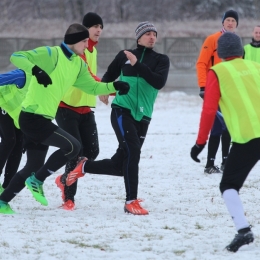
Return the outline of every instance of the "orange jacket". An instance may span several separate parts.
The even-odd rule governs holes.
[[[207,74],[209,70],[212,66],[217,64],[221,62],[222,60],[218,57],[217,52],[217,42],[222,33],[223,32],[219,32],[209,35],[205,40],[202,46],[196,65],[198,84],[199,87],[204,87],[206,86],[206,82]]]

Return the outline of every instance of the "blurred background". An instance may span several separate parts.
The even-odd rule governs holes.
[[[217,31],[222,28],[222,17],[225,11],[232,9],[237,11],[239,15],[239,24],[236,32],[242,39],[243,44],[250,43],[253,26],[260,24],[260,0],[159,0],[0,0],[0,72],[4,72],[14,68],[9,61],[10,56],[14,51],[31,49],[41,46],[50,45],[48,46],[59,45],[68,26],[75,22],[81,23],[83,16],[88,12],[96,12],[103,18],[104,29],[98,44],[98,75],[102,76],[110,62],[121,49],[135,48],[136,44],[134,31],[139,22],[148,20],[154,23],[158,31],[158,40],[154,50],[169,55],[171,66],[166,89],[183,90],[189,93],[198,91],[195,67],[196,61],[202,44],[206,36]]]

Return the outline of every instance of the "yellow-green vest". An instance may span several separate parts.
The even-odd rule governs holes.
[[[15,84],[11,84],[3,86],[0,87],[0,107],[6,111],[13,120],[16,127],[20,129],[18,121],[22,106],[22,103],[25,98],[27,92],[31,77],[31,74],[25,73],[25,79],[26,79],[24,87],[20,89],[17,88]]]
[[[75,107],[82,107],[86,106],[91,107],[95,107],[96,105],[96,96],[88,94],[74,87],[71,87],[66,93],[62,99],[63,102],[70,106]],[[90,68],[91,71],[95,76],[97,72],[97,51],[95,47],[94,47],[92,53],[87,50],[85,50],[86,59],[87,63]]]
[[[219,81],[221,96],[219,104],[226,124],[231,136],[233,142],[240,143],[245,143],[255,138],[260,138],[260,64],[252,61],[251,61],[238,58],[233,60],[223,62],[212,67],[211,69],[215,71]]]
[[[52,80],[52,84],[45,88],[41,85],[37,83],[36,77],[32,77],[28,89],[25,99],[22,104],[22,110],[26,112],[38,114],[50,119],[54,119],[59,104],[62,98],[69,89],[73,85],[85,92],[92,95],[105,95],[116,92],[112,83],[104,83],[95,81],[87,70],[87,66],[80,57],[74,54],[69,58],[65,55],[60,47],[52,47],[51,49],[52,53],[56,48],[58,59],[55,68],[48,74]],[[14,64],[21,64],[20,67],[25,66],[29,66],[25,63],[26,59],[15,53],[17,55],[13,55]],[[24,52],[24,55],[30,55],[30,52]],[[35,59],[37,59],[37,55],[35,55]]]
[[[254,47],[250,44],[248,44],[244,46],[245,53],[244,58],[244,59],[253,61],[258,62],[260,63],[260,48]]]

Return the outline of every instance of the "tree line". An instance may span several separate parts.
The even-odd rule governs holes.
[[[200,20],[217,19],[221,18],[224,12],[229,9],[233,9],[238,12],[240,18],[260,19],[260,0],[195,0],[18,0],[0,0],[0,14],[1,20],[6,22],[14,19],[20,21],[34,19],[59,19],[71,21],[76,20],[81,17],[86,13],[90,11],[98,13],[108,23],[112,23],[138,21],[150,20],[155,22],[159,22],[173,20]]]

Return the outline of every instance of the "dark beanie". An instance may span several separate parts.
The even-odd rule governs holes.
[[[231,17],[235,19],[237,23],[237,27],[238,25],[239,20],[238,13],[236,11],[232,10],[229,10],[225,12],[222,19],[222,25],[224,21],[224,20],[229,17]]]
[[[243,48],[241,40],[241,38],[234,33],[230,32],[226,32],[222,34],[218,40],[218,42],[217,53],[220,58],[225,59],[229,57],[239,56],[243,56]]]
[[[157,35],[157,31],[154,25],[148,21],[143,22],[139,23],[135,31],[137,41],[142,35],[143,35],[147,32],[152,31],[156,32],[156,37]]]
[[[84,26],[80,24],[74,23],[69,26],[65,34],[64,39],[64,43],[72,45],[84,40],[88,38],[89,38],[89,34],[88,29]]]
[[[102,26],[102,30],[104,28],[102,19],[98,14],[91,12],[88,13],[84,15],[82,23],[85,27],[89,28],[95,25],[100,24]]]

